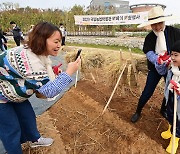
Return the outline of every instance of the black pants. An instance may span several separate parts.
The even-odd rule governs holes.
[[[5,46],[3,44],[0,43],[0,50],[3,51],[7,50],[7,48],[5,48]],[[6,46],[7,47],[7,46]]]
[[[158,72],[153,70],[149,70],[147,77],[146,84],[142,93],[139,100],[137,108],[137,112],[141,112],[143,108],[153,94],[157,85],[159,82],[162,76],[163,78],[164,76],[164,80],[166,79],[166,75],[163,76],[158,74]],[[166,105],[165,107],[166,101],[164,97],[163,100],[161,107],[161,110],[166,110]]]
[[[65,44],[65,37],[62,37],[62,41],[61,45],[64,46]]]
[[[7,51],[7,45],[4,44],[4,47]]]
[[[14,37],[14,40],[17,46],[20,46],[21,36],[16,36],[18,37]]]

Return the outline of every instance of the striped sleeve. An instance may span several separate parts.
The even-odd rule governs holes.
[[[59,94],[71,81],[72,83],[72,79],[67,73],[63,72],[64,73],[59,74],[54,81],[50,81],[48,82],[44,85],[38,89],[38,92],[47,97],[48,98],[52,98]]]

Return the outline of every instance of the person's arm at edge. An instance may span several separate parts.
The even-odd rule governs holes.
[[[79,64],[80,66],[81,60],[79,56],[75,62],[73,62],[69,63],[67,68],[65,72],[59,74],[54,81],[50,81],[38,89],[38,92],[42,94],[43,95],[48,98],[52,98],[57,95],[71,82],[72,82],[72,78],[71,77],[73,73],[77,71]]]
[[[158,55],[153,52],[155,51],[148,51],[146,54],[147,59],[153,64],[155,65],[156,61],[157,63]]]
[[[150,51],[146,53],[146,56],[149,61],[153,64],[154,64],[157,71],[160,75],[165,75],[167,72],[167,68],[166,63],[160,64],[158,64],[157,59],[158,59],[158,55],[153,52],[155,51]]]
[[[65,86],[66,88],[67,86],[71,81],[72,83],[72,78],[65,72],[61,73],[56,77],[57,78],[53,81],[50,81],[46,84],[39,88],[38,91],[40,93],[46,97],[48,98],[52,98],[59,94],[63,89],[64,91]]]

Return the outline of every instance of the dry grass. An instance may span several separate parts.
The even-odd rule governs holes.
[[[128,68],[129,66],[132,67],[130,59],[131,59],[131,54],[129,53],[124,54],[124,53],[116,51],[104,51],[100,50],[96,51],[98,49],[94,49],[94,51],[90,50],[87,50],[83,49],[81,56],[82,61],[81,68],[81,73],[84,75],[82,75],[84,78],[89,80],[90,78],[95,83],[101,80],[105,85],[113,88],[115,85],[120,74],[122,70],[122,67],[125,62],[124,57],[129,58],[127,67],[124,72],[122,78],[120,82],[120,86],[118,86],[117,91],[121,91],[122,87],[121,85],[128,85],[128,81],[129,82],[129,86],[132,82],[132,78],[134,78],[134,72],[132,71],[128,72]],[[69,62],[73,61],[77,51],[75,51],[72,47],[70,51],[69,48],[66,54],[66,61]],[[99,73],[102,74],[103,78],[98,77],[97,74],[99,74]]]

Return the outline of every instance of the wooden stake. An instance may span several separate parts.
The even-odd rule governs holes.
[[[95,78],[92,73],[92,71],[90,74],[94,82],[95,84],[96,82]]]
[[[122,76],[127,65],[127,60],[122,71],[118,79],[116,84],[110,97],[105,107],[104,108],[103,112],[102,113],[103,115],[108,106],[116,90]]]
[[[177,94],[175,90],[174,91],[174,110],[173,123],[173,132],[172,141],[172,145],[171,154],[175,154],[175,141],[176,129],[176,125],[177,111]]]
[[[120,49],[120,66],[123,65],[123,58],[122,53],[122,49]],[[125,90],[124,81],[122,84],[121,93],[123,97],[125,94]]]
[[[131,48],[129,48],[131,60],[132,66],[135,76],[136,81],[137,83],[137,70],[136,69],[134,60],[132,54]]]
[[[123,60],[122,53],[122,49],[120,49],[120,64],[122,64]]]
[[[142,91],[138,82],[138,80],[139,76],[136,68],[134,59],[133,58],[131,48],[129,48],[131,59],[132,66],[135,77],[137,87],[138,87],[140,94],[141,92]]]

